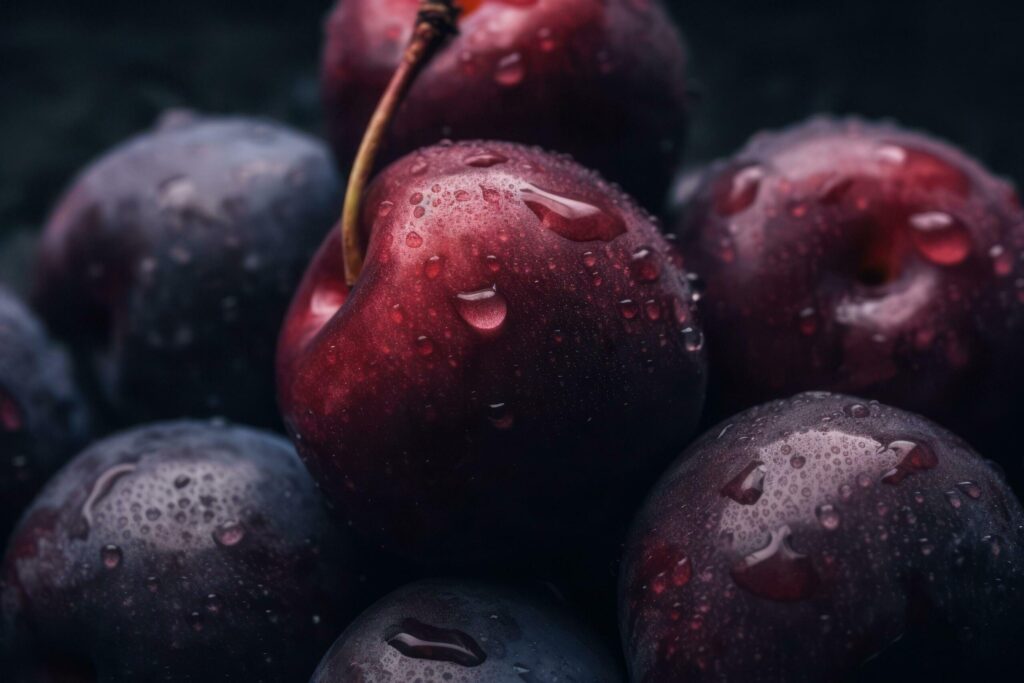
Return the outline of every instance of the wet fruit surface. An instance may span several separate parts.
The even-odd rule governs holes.
[[[30,507],[11,540],[3,566],[4,637],[19,657],[19,672],[27,683],[73,671],[84,681],[294,681],[296,671],[312,671],[319,656],[349,619],[358,588],[349,541],[328,519],[310,478],[286,441],[253,430],[182,421],[130,431],[95,444],[62,470]]]
[[[596,637],[549,598],[523,590],[481,583],[431,580],[409,585],[383,599],[358,618],[342,635],[324,658],[311,683],[383,683],[389,681],[417,681],[421,683],[538,683],[550,681],[577,681],[591,683],[610,683],[623,681],[617,666]]]
[[[483,138],[524,142],[571,154],[624,186],[651,209],[660,208],[685,135],[688,103],[686,53],[681,39],[659,0],[482,0],[465,5],[459,33],[421,74],[394,123],[384,153],[390,160],[445,138],[464,139]],[[343,0],[328,19],[322,78],[327,120],[341,166],[351,165],[366,125],[409,41],[419,0]]]
[[[934,675],[960,681],[1001,672],[1024,629],[1018,616],[1024,603],[1024,512],[1000,476],[961,440],[925,419],[899,410],[841,395],[803,394],[792,399],[765,404],[718,425],[693,445],[667,473],[638,516],[624,560],[620,599],[621,628],[634,681],[779,681],[917,680]]]
[[[922,412],[992,450],[991,455],[1017,470],[1022,460],[991,435],[1022,393],[1024,370],[1019,349],[1024,340],[1024,272],[1019,265],[1024,242],[1024,217],[1013,189],[950,145],[891,125],[822,118],[779,133],[759,136],[736,156],[707,170],[686,196],[677,228],[688,265],[706,281],[705,313],[713,368],[711,394],[719,419],[734,410],[802,390],[828,389],[853,393]]]
[[[36,275],[35,301],[53,330],[76,346],[119,423],[161,418],[224,416],[258,425],[278,424],[273,397],[273,343],[289,298],[313,252],[338,215],[341,196],[338,179],[326,149],[314,140],[275,124],[249,119],[207,118],[176,112],[165,117],[159,129],[136,137],[93,164],[75,181],[52,216],[44,234]]]
[[[393,550],[427,564],[553,566],[599,544],[613,545],[631,502],[692,432],[702,405],[704,377],[703,339],[688,281],[674,263],[676,256],[651,219],[599,177],[560,157],[508,143],[466,143],[430,148],[396,163],[376,180],[365,201],[362,228],[371,234],[365,268],[350,296],[345,286],[337,237],[332,234],[313,263],[288,315],[279,350],[279,388],[286,423],[301,455],[327,493],[363,532]]]
[[[89,412],[76,385],[69,360],[48,338],[42,326],[15,296],[0,286],[0,545],[4,542],[18,517],[48,477],[87,441],[90,429]]]

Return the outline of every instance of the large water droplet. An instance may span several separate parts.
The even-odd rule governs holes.
[[[933,263],[944,266],[952,266],[962,263],[970,253],[972,247],[970,234],[965,224],[954,216],[940,211],[933,211],[912,215],[909,219],[913,242],[919,253]]]
[[[387,643],[403,655],[411,658],[454,663],[466,667],[480,666],[486,659],[486,654],[473,638],[460,630],[439,628],[410,618],[402,621],[400,625],[389,630],[385,637]]]
[[[494,427],[501,430],[506,430],[511,428],[514,424],[514,415],[507,404],[503,403],[493,403],[488,406],[488,418]]]
[[[824,504],[816,507],[816,516],[821,526],[825,529],[831,531],[835,530],[839,527],[841,519],[839,514],[834,505],[828,504]]]
[[[520,53],[516,52],[505,56],[498,62],[494,75],[495,82],[504,87],[512,87],[520,85],[524,80],[526,73],[526,69],[523,57]]]
[[[893,451],[901,458],[896,466],[882,475],[882,482],[891,485],[898,485],[906,478],[916,473],[932,469],[938,464],[938,459],[934,452],[924,444],[908,441],[893,441],[883,451]]]
[[[973,500],[977,500],[981,498],[983,492],[980,486],[976,483],[972,481],[963,481],[958,483],[957,484],[957,488],[970,498]]]
[[[626,232],[626,226],[621,216],[584,201],[545,190],[535,185],[528,184],[521,189],[521,194],[525,203],[546,228],[567,239],[578,242],[599,241],[610,241]]]
[[[646,247],[642,247],[634,252],[631,259],[630,268],[633,278],[639,282],[649,283],[657,281],[661,273],[661,266],[651,249]]]
[[[487,168],[506,163],[510,160],[507,157],[499,153],[487,150],[481,150],[471,154],[463,160],[469,166],[479,168]]]
[[[237,522],[232,521],[221,525],[216,528],[213,533],[214,540],[220,545],[226,547],[231,547],[240,543],[245,538],[245,531],[241,524]]]
[[[704,336],[701,331],[691,327],[687,327],[682,330],[682,335],[685,347],[690,352],[698,352],[704,347]]]
[[[481,332],[490,332],[498,329],[502,326],[506,319],[508,311],[507,301],[497,290],[496,285],[492,287],[472,292],[460,293],[456,296],[456,307],[459,314],[467,324]]]
[[[851,404],[844,407],[844,413],[850,417],[857,418],[859,419],[869,417],[871,413],[869,407],[863,404],[857,403]]]
[[[109,570],[116,569],[121,563],[123,554],[120,548],[115,545],[106,545],[100,550],[101,560],[104,567]]]
[[[429,279],[436,279],[443,269],[444,263],[443,257],[436,255],[429,258],[424,265],[424,274]]]
[[[752,206],[757,199],[765,173],[759,165],[746,165],[732,170],[719,180],[714,190],[714,203],[715,211],[723,216],[730,216],[743,212]]]
[[[735,582],[750,593],[763,598],[783,602],[791,602],[810,598],[819,582],[809,557],[796,552],[790,545],[791,531],[788,526],[783,526],[770,534],[771,538],[767,546],[748,555],[733,567],[731,574]]]
[[[762,497],[767,469],[761,461],[752,461],[720,490],[722,494],[743,505],[753,505]]]
[[[79,539],[87,537],[93,524],[94,508],[110,493],[118,479],[135,471],[136,464],[120,464],[105,470],[95,481],[82,507],[80,524],[72,532],[72,536]]]

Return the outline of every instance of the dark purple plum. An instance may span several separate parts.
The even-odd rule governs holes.
[[[992,459],[1013,455],[1009,468],[1020,468],[1020,455],[1000,452],[1001,437],[993,438],[1024,396],[1024,275],[1024,217],[1016,191],[955,146],[893,125],[850,120],[817,119],[781,132],[757,136],[738,154],[705,170],[696,186],[682,187],[683,213],[676,225],[687,268],[701,275],[707,286],[703,310],[711,359],[710,403],[717,419],[760,402],[810,389],[846,392],[922,413],[992,451]]]
[[[125,432],[91,446],[57,474],[31,506],[12,537],[3,565],[3,625],[8,643],[19,656],[19,671],[24,681],[61,680],[56,672],[73,670],[82,680],[109,683],[125,681],[264,681],[268,683],[303,679],[354,612],[354,600],[360,589],[349,538],[331,522],[311,479],[288,443],[278,437],[253,430],[213,423],[172,422]]]
[[[46,226],[36,271],[34,301],[53,331],[79,349],[118,423],[217,415],[260,427],[279,424],[274,397],[273,358],[277,332],[290,298],[313,252],[338,216],[341,196],[339,178],[323,144],[277,124],[256,119],[203,117],[180,113],[165,117],[161,126],[121,145],[90,166],[73,183]]]
[[[642,683],[721,681],[765,682],[876,681],[1002,679],[1000,669],[1013,663],[1024,629],[1024,511],[998,473],[959,438],[920,416],[846,396],[816,393],[758,406],[714,428],[691,447],[663,478],[638,516],[625,554],[620,591],[621,628],[633,680]]]
[[[90,430],[90,414],[76,384],[70,363],[65,353],[51,342],[42,326],[22,303],[10,292],[0,286],[0,543],[4,542],[18,517],[49,477],[87,442]]]
[[[596,637],[555,602],[523,589],[466,581],[428,580],[409,585],[382,599],[357,619],[334,644],[311,679],[311,683],[383,683],[393,681],[424,683],[544,683],[558,681],[588,683],[617,683],[623,680],[619,668]]]

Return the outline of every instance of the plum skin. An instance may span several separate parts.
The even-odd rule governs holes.
[[[3,564],[3,635],[25,681],[43,680],[68,666],[86,681],[276,681],[293,679],[296,671],[311,671],[323,650],[354,613],[359,587],[350,540],[330,519],[308,475],[289,444],[279,437],[245,428],[208,423],[175,422],[135,429],[95,443],[56,475],[32,505],[13,536]]]
[[[0,287],[0,543],[4,542],[17,519],[49,477],[88,441],[92,424],[90,411],[78,387],[70,360],[64,351],[52,342],[40,322],[10,291]]]
[[[115,426],[160,419],[224,417],[256,426],[280,427],[274,397],[273,361],[276,335],[291,295],[311,255],[340,212],[341,184],[326,146],[314,139],[269,121],[237,117],[210,117],[184,112],[169,112],[157,127],[114,148],[82,172],[56,207],[44,231],[34,277],[33,303],[56,335],[74,345]]]
[[[1019,349],[1024,341],[1024,282],[1019,262],[1024,246],[1024,216],[1015,189],[950,144],[892,124],[821,117],[779,132],[760,134],[736,155],[713,165],[681,185],[684,207],[674,226],[688,266],[707,283],[703,307],[711,359],[710,411],[716,421],[757,403],[807,390],[828,390],[854,394],[924,414],[959,433],[1016,474],[1024,460],[1005,450],[1006,424],[1024,385],[1024,364]]]
[[[662,479],[636,518],[624,561],[620,589],[620,625],[634,680],[649,682],[684,680],[801,681],[859,681],[866,661],[877,654],[866,680],[906,680],[906,675],[998,673],[1023,632],[1019,614],[1024,602],[1024,511],[998,473],[958,438],[920,416],[847,396],[817,393],[764,404],[717,425],[688,449]]]
[[[532,2],[483,1],[474,3],[460,18],[459,32],[420,74],[394,121],[385,143],[383,161],[390,161],[442,139],[493,139],[534,144],[571,155],[623,186],[651,211],[660,209],[685,139],[689,114],[688,57],[684,41],[660,0],[539,0]],[[322,70],[322,90],[328,130],[340,165],[351,165],[365,128],[411,35],[419,0],[344,0],[338,3],[327,21]]]
[[[398,161],[377,177],[367,194],[361,225],[370,235],[365,267],[351,295],[344,283],[338,237],[331,234],[312,264],[289,312],[278,349],[279,396],[286,425],[301,455],[324,490],[361,531],[394,552],[430,567],[565,567],[580,560],[581,551],[617,545],[625,513],[694,430],[705,392],[703,338],[689,285],[654,222],[625,195],[568,159],[510,143],[468,141],[431,147]],[[579,214],[573,221],[554,214],[569,209]]]
[[[527,589],[475,581],[425,580],[404,587],[380,600],[354,621],[326,654],[310,683],[382,683],[395,680],[415,680],[424,683],[460,682],[489,683],[521,683],[525,681],[586,681],[590,683],[615,683],[623,680],[617,664],[590,630],[549,597]],[[396,638],[405,626],[412,626],[410,635],[433,635],[437,642],[457,645],[457,658],[402,652]]]

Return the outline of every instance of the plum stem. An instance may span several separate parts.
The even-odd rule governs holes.
[[[400,105],[419,72],[446,38],[457,33],[457,20],[462,10],[455,0],[422,0],[420,6],[413,35],[401,61],[378,105],[364,135],[350,173],[340,226],[346,279],[349,286],[353,286],[361,273],[364,259],[359,232],[359,222],[364,192],[375,165],[382,142],[397,109]]]

